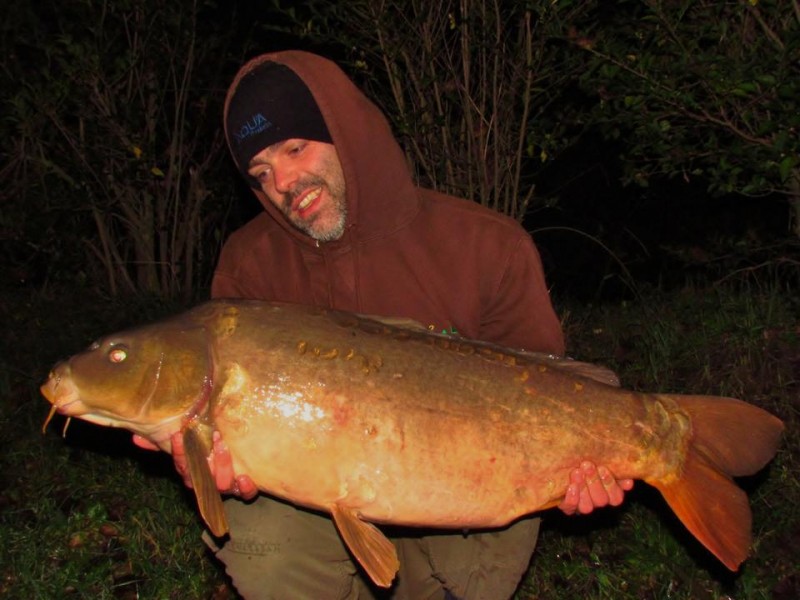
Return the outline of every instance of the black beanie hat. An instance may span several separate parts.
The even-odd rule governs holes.
[[[237,166],[251,184],[258,188],[257,183],[247,173],[249,161],[258,153],[268,146],[287,139],[296,138],[332,143],[326,124],[311,93],[305,84],[293,70],[279,63],[268,61],[259,65],[242,77],[229,103],[226,123],[229,145]]]

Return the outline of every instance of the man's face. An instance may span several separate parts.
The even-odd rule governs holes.
[[[254,156],[249,163],[248,173],[259,182],[261,189],[275,206],[279,208],[293,225],[318,241],[332,241],[340,238],[344,231],[347,210],[344,177],[338,155],[332,144],[301,139],[290,139],[269,146]]]

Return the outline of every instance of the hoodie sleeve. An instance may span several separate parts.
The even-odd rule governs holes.
[[[485,300],[482,312],[481,337],[510,347],[562,355],[566,349],[561,325],[552,305],[539,253],[529,235],[525,232],[509,248],[503,261],[496,263],[502,266],[496,289],[490,291]]]

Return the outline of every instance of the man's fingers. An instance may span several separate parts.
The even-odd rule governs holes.
[[[619,506],[624,500],[625,492],[631,490],[634,482],[630,479],[616,480],[611,472],[606,468],[602,466],[598,468],[598,474],[608,496],[608,504],[612,506]]]
[[[625,492],[630,492],[633,488],[633,479],[621,479],[618,481],[615,479],[614,481],[617,485],[615,489],[615,498],[614,496],[615,503],[612,503],[612,506],[619,506],[625,499]]]
[[[183,440],[183,435],[182,431],[178,431],[172,435],[170,439],[172,450],[173,457],[176,458],[180,457],[181,461],[185,461],[185,452]]]
[[[259,491],[255,484],[249,476],[245,475],[241,475],[236,478],[236,486],[238,489],[238,495],[245,500],[249,500],[255,497]]]
[[[137,434],[133,434],[133,443],[138,447],[147,450],[161,450],[158,446],[145,438]]]
[[[191,478],[186,460],[185,449],[183,439],[183,433],[180,431],[173,434],[170,439],[172,450],[172,455],[176,470],[183,479],[186,486],[193,489]]]
[[[570,472],[570,481],[563,500],[558,507],[569,516],[577,512],[581,514],[589,514],[596,508],[608,506],[617,506],[623,502],[625,492],[633,488],[633,480],[629,479],[617,481],[609,470],[605,466],[598,467],[590,461],[584,461],[579,468]]]
[[[238,495],[238,486],[234,475],[232,459],[229,450],[218,432],[215,432],[213,439],[213,450],[212,454],[209,458],[209,464],[216,481],[217,489],[224,493],[233,493]]]
[[[233,494],[247,500],[252,499],[260,492],[250,477],[246,475],[236,476],[230,451],[218,432],[214,432],[212,451],[208,457],[208,464],[218,490],[222,493]],[[193,488],[187,462],[182,432],[177,432],[171,436],[172,454],[176,469],[187,487]],[[134,435],[134,443],[144,448],[149,448],[150,442],[142,438],[138,441]]]
[[[604,507],[609,504],[609,494],[600,473],[593,463],[586,462],[582,464],[583,472],[589,497],[586,501],[581,503],[582,508],[588,509],[580,511],[585,513],[590,512],[594,508]]]
[[[583,484],[583,474],[580,469],[576,469],[570,472],[570,482],[561,503],[557,507],[567,515],[572,515],[578,510],[581,488]]]

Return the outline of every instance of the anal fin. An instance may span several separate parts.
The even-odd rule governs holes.
[[[395,548],[391,541],[374,525],[361,519],[355,511],[336,504],[330,509],[333,519],[342,538],[349,549],[375,583],[379,586],[387,588],[391,586],[393,580],[399,568],[399,562]]]
[[[218,537],[225,535],[228,531],[228,526],[223,507],[223,503],[207,461],[210,449],[195,425],[185,428],[183,436],[185,453],[188,467],[201,515],[212,533]]]

